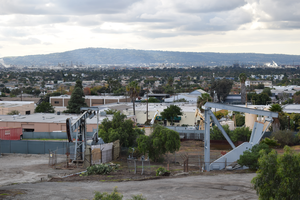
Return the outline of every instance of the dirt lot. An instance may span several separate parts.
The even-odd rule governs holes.
[[[0,157],[0,199],[92,199],[94,191],[107,192],[111,192],[116,185],[119,191],[124,195],[125,199],[134,194],[142,194],[149,199],[237,199],[258,199],[256,193],[252,188],[250,181],[256,175],[246,170],[228,171],[220,171],[202,172],[197,160],[199,152],[203,152],[203,143],[199,141],[183,141],[181,145],[180,151],[176,153],[176,162],[170,163],[171,176],[167,177],[155,177],[155,170],[160,166],[168,167],[166,158],[164,163],[159,163],[151,162],[145,169],[144,174],[141,174],[141,167],[137,167],[137,172],[135,175],[132,167],[128,168],[126,155],[113,162],[121,165],[118,170],[108,175],[98,175],[86,176],[74,175],[75,173],[84,171],[84,168],[73,168],[66,169],[66,156],[59,156],[57,169],[48,166],[49,159],[48,155],[42,155],[6,154]],[[189,173],[183,173],[183,167],[179,156],[183,153],[195,158],[194,163],[192,158],[189,164]],[[211,154],[216,156],[220,156],[222,152],[229,150],[213,150],[218,148],[212,147]],[[73,176],[64,177],[70,174]]]
[[[57,176],[63,176],[70,173],[74,173],[83,169],[79,169],[73,168],[56,170],[48,166],[49,159],[48,154],[44,155],[28,154],[29,155],[21,154],[3,154],[0,158],[0,186],[12,184],[16,184],[28,182],[44,181],[49,180],[50,177]],[[65,157],[59,157],[57,162],[61,162],[65,161]]]

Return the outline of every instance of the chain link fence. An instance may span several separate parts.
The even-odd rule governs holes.
[[[87,146],[85,152],[75,152],[75,147],[74,145],[59,149],[53,150],[49,150],[49,166],[53,167],[54,168],[69,168],[80,167],[82,166],[87,167],[92,165],[111,162],[112,160],[117,159],[120,155],[120,148],[119,141],[116,141],[113,143]]]
[[[127,158],[127,164],[128,170],[130,173],[146,175],[144,174],[152,174],[150,173],[154,170],[151,170],[150,160],[149,159],[147,160],[140,159],[140,160],[132,158]]]
[[[193,171],[203,171],[205,163],[204,162],[204,156],[203,152],[198,151],[196,152],[176,152],[172,154],[171,153],[167,154],[164,155],[164,162],[168,164],[171,167],[177,166],[178,170],[181,166],[184,171],[186,171],[187,170],[183,167],[188,167],[188,170]],[[219,152],[211,152],[210,157],[210,163],[214,162],[216,160],[222,156]]]

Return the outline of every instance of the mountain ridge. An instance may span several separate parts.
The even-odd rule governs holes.
[[[85,65],[107,65],[111,64],[124,65],[132,65],[160,63],[171,63],[184,65],[207,66],[221,65],[230,66],[236,63],[249,65],[254,64],[262,64],[273,61],[280,65],[285,65],[300,64],[300,55],[278,54],[247,53],[231,53],[209,52],[189,52],[173,51],[151,50],[125,49],[99,48],[84,48],[82,49],[77,49],[63,52],[55,53],[20,56],[3,57],[3,60],[6,65],[20,65],[27,66],[38,65],[38,66],[63,64],[78,63]]]

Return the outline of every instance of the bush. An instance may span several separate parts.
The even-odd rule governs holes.
[[[87,172],[84,174],[86,175],[103,174],[105,175],[110,173],[118,169],[119,165],[111,166],[113,165],[104,164],[101,164],[97,165],[93,165],[87,168]]]
[[[165,176],[170,174],[170,171],[167,170],[163,167],[159,167],[156,171],[156,176]]]
[[[226,140],[222,133],[217,126],[213,126],[211,130],[209,131],[211,132],[210,136],[211,140]],[[224,125],[222,126],[225,131],[230,138],[230,134],[231,132],[228,125]]]
[[[233,131],[232,131],[231,135],[231,139],[233,142],[242,141],[244,142],[249,141],[251,134],[252,131],[248,128],[250,127],[239,127],[241,128],[237,128]]]
[[[271,138],[273,138],[278,141],[281,145],[281,146],[290,145],[294,145],[297,140],[297,139],[292,131],[288,130],[279,130],[275,132],[274,131],[271,135]]]
[[[123,199],[123,195],[117,192],[117,188],[116,186],[111,194],[109,194],[105,192],[104,193],[96,192],[94,197],[93,200],[121,200]]]
[[[13,110],[10,112],[6,114],[8,115],[18,115],[20,112],[17,110]]]
[[[117,191],[117,187],[116,186],[111,194],[105,193],[107,192],[102,193],[98,192],[95,192],[95,196],[94,196],[93,200],[121,200],[123,199],[123,195],[121,194]],[[128,199],[131,200],[146,200],[146,198],[145,198],[141,195],[134,195],[133,194],[132,199]]]
[[[245,123],[245,116],[244,116],[241,114],[236,114],[235,117],[236,122],[236,126],[238,126],[239,127],[244,125]]]
[[[286,199],[299,199],[300,191],[300,183],[299,179],[300,173],[300,155],[298,152],[297,154],[292,151],[290,147],[284,146],[284,155],[277,155],[277,152],[274,150],[268,154],[264,151],[260,152],[259,165],[259,169],[257,172],[257,176],[253,178],[251,182],[254,186],[254,188],[259,196],[259,199],[271,199],[275,200]]]
[[[270,138],[272,139],[265,137],[267,138],[262,139],[261,142],[262,143],[266,144],[271,147],[274,147],[279,146],[281,145],[277,142],[278,141],[273,138]]]
[[[249,167],[249,169],[254,170],[258,169],[259,163],[258,165],[258,160],[260,156],[259,153],[261,150],[265,150],[266,153],[269,153],[271,150],[267,144],[261,143],[262,144],[257,144],[253,146],[250,150],[247,150],[241,155],[239,160],[237,161],[240,165]]]

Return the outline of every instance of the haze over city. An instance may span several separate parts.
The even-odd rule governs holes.
[[[278,0],[212,0],[208,1],[202,0],[192,0],[188,1],[178,0],[116,0],[112,1],[94,0],[84,1],[72,0],[29,0],[0,0],[0,57],[42,54],[65,51],[82,48],[93,47],[152,50],[203,52],[242,53],[247,52],[272,54],[271,53],[300,55],[300,33],[299,29],[300,25],[300,2],[295,0],[282,1]]]

